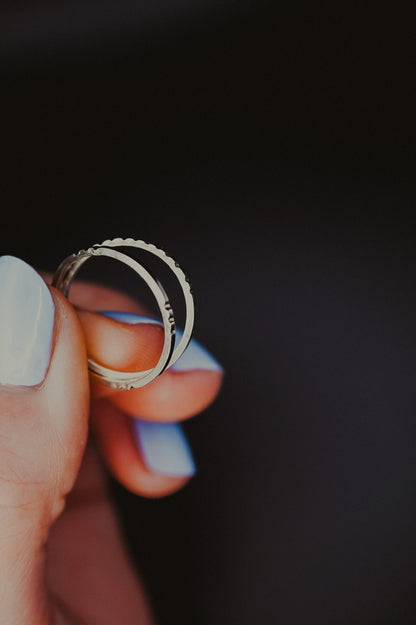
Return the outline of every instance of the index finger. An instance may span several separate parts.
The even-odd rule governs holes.
[[[152,368],[157,364],[163,347],[163,326],[148,317],[143,316],[144,308],[135,300],[117,291],[91,283],[79,281],[74,283],[71,289],[71,299],[75,306],[79,306],[78,313],[83,327],[89,357],[108,368],[123,371],[140,371]],[[149,385],[128,391],[119,391],[103,385],[92,377],[92,394],[94,398],[110,397],[118,407],[131,416],[138,416],[149,420],[170,422],[188,418],[202,411],[214,400],[221,386],[223,375],[223,369],[207,350],[192,339],[184,354],[171,369],[166,371]],[[106,312],[106,316],[95,311]]]
[[[151,319],[147,316],[141,317],[142,322],[134,325],[117,321],[100,313],[107,311],[121,311],[132,314],[148,315],[148,311],[139,302],[117,290],[86,281],[75,281],[71,286],[70,301],[75,306],[83,328],[88,356],[99,364],[111,369],[123,371],[143,371],[153,368],[159,360],[163,346],[163,327],[156,323],[148,323]],[[91,390],[93,398],[108,396],[114,394],[116,390],[101,384],[97,378],[91,376]],[[49,284],[52,280],[52,274],[45,272],[40,272]]]

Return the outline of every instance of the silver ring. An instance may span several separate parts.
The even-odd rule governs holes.
[[[87,360],[90,372],[103,384],[121,390],[143,387],[152,381],[177,360],[186,348],[191,338],[194,320],[194,307],[192,293],[189,281],[177,263],[162,250],[140,240],[118,238],[111,240],[107,240],[100,244],[96,244],[86,250],[81,250],[65,259],[58,267],[53,278],[52,285],[62,292],[67,297],[71,283],[81,266],[90,258],[100,256],[106,256],[120,261],[132,268],[147,284],[151,290],[157,302],[161,314],[164,327],[164,343],[162,353],[156,366],[150,370],[138,372],[122,372],[104,367],[91,359]],[[139,263],[125,254],[113,248],[122,246],[139,248],[159,257],[162,261],[168,265],[180,283],[185,300],[186,310],[186,318],[183,336],[175,349],[175,322],[173,312],[167,295],[160,282],[146,269]]]
[[[194,324],[194,303],[192,293],[192,289],[189,280],[177,262],[172,258],[167,255],[165,251],[152,244],[148,244],[141,240],[116,238],[111,240],[105,240],[103,243],[94,245],[93,248],[101,247],[103,246],[112,248],[119,247],[132,247],[144,250],[156,256],[169,267],[177,279],[181,287],[185,303],[185,313],[186,317],[182,337],[169,360],[167,367],[169,367],[175,363],[185,350],[191,338]]]

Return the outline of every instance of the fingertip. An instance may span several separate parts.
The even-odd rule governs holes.
[[[157,363],[162,352],[164,338],[163,327],[158,324],[146,323],[138,323],[133,325],[127,322],[112,318],[108,315],[85,310],[77,310],[84,331],[87,350],[89,358],[93,359],[96,363],[111,369],[123,371],[142,371],[153,368]]]
[[[185,486],[191,476],[167,475],[150,470],[143,459],[129,418],[106,400],[101,400],[93,403],[92,414],[92,426],[103,456],[112,474],[121,484],[135,494],[150,498],[164,497],[175,492]]]
[[[127,391],[118,391],[111,396],[111,401],[123,411],[132,416],[140,414],[144,419],[166,422],[180,421],[196,415],[207,408],[217,396],[222,385],[223,371],[194,370],[188,371],[176,371],[172,369],[166,371],[150,384],[144,387]]]
[[[84,443],[87,421],[87,413],[90,395],[86,348],[82,328],[78,317],[74,309],[65,296],[53,287],[49,287],[55,304],[55,320],[53,353],[49,370],[44,383],[44,393],[49,409],[54,415],[54,423],[67,433],[71,431],[75,438],[80,437]],[[69,421],[67,417],[68,406],[74,406],[74,413]]]

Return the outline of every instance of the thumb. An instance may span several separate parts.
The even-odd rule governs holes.
[[[65,497],[72,487],[79,469],[87,438],[89,402],[89,392],[86,355],[82,331],[76,314],[65,298],[54,289],[49,289],[36,271],[20,259],[4,255],[0,260],[0,622],[19,625],[45,625],[50,622],[50,610],[44,582],[44,549],[50,527],[63,509]]]

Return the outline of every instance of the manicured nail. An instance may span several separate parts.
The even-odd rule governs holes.
[[[223,372],[223,369],[216,359],[199,343],[194,339],[191,340],[185,351],[182,355],[171,368],[172,371],[178,371],[203,370]],[[159,320],[131,313],[126,313],[114,311],[101,311],[101,313],[118,321],[131,324],[144,323],[157,324],[162,325]],[[176,344],[181,338],[183,333],[180,329],[176,328]]]
[[[223,369],[216,359],[197,341],[195,339],[191,339],[186,349],[179,359],[172,365],[171,370],[179,372],[179,371],[200,370],[223,372]],[[176,341],[178,342],[181,338],[183,334],[182,330],[176,329]]]
[[[154,473],[178,477],[191,477],[195,474],[196,469],[191,451],[189,445],[181,427],[178,423],[156,423],[133,418],[132,423],[136,437],[137,442],[141,451],[143,459],[148,469]]]
[[[111,318],[117,321],[130,324],[141,324],[139,323],[148,324],[163,325],[162,321],[145,316],[132,313],[116,311],[97,311],[101,314]]]
[[[13,256],[1,256],[0,261],[0,384],[31,386],[38,384],[44,379],[49,365],[52,347],[54,316],[54,303],[48,287],[38,273],[29,265],[23,261]]]

